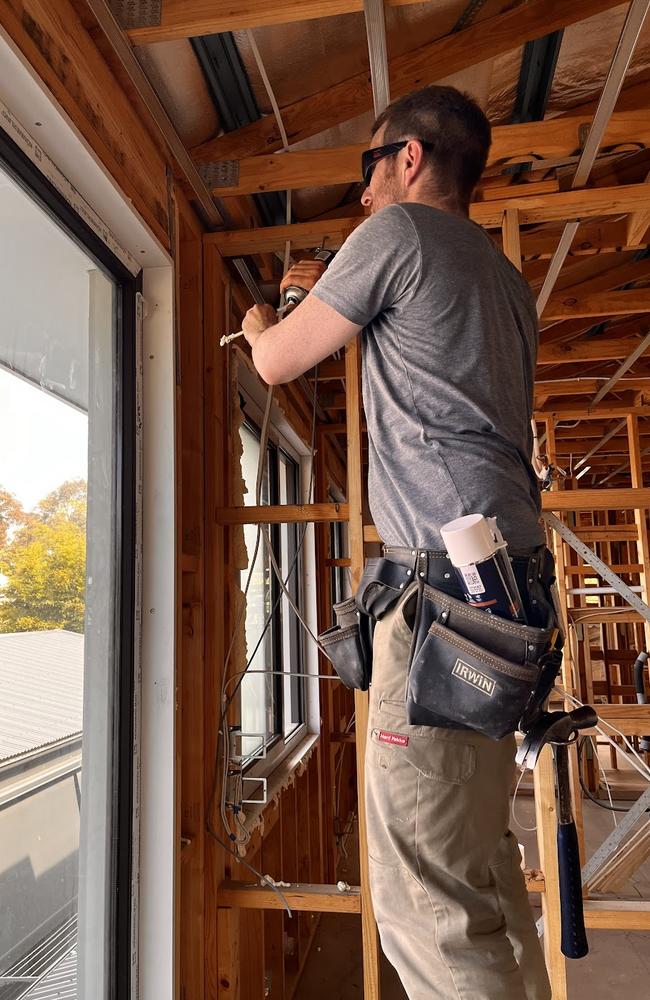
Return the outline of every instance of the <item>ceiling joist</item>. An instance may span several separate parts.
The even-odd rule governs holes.
[[[563,221],[568,218],[591,218],[610,215],[624,215],[643,209],[650,209],[650,185],[639,184],[608,188],[599,188],[555,193],[526,197],[511,197],[470,205],[470,218],[486,228],[500,229],[506,209],[518,209],[520,225],[558,221]],[[331,246],[339,246],[364,218],[353,217],[265,228],[243,232],[234,230],[214,233],[207,237],[216,244],[222,255],[230,257],[282,249],[286,240],[291,240],[294,249],[303,249],[320,245],[326,238]]]
[[[551,296],[545,308],[542,319],[556,321],[574,318],[643,314],[650,312],[650,289],[643,288],[620,291],[597,292],[577,298],[562,292]]]
[[[363,0],[197,0],[162,0],[162,10],[159,24],[134,27],[127,32],[133,44],[141,45],[271,25],[303,21],[363,11],[364,5]],[[421,0],[384,0],[385,6],[396,7],[416,4]]]
[[[226,196],[349,183],[361,181],[360,158],[367,142],[348,146],[245,157],[237,161],[228,161],[223,172],[224,179],[232,181],[214,188],[215,195]],[[590,119],[581,116],[495,127],[492,131],[492,143],[486,168],[570,156],[578,152]],[[624,112],[613,115],[603,140],[603,149],[650,147],[650,118],[646,111]],[[198,162],[205,162],[200,148],[195,153]]]
[[[538,365],[553,365],[577,362],[615,360],[622,359],[628,356],[639,344],[638,338],[627,337],[618,339],[604,339],[594,338],[590,340],[573,341],[567,344],[542,344],[539,349],[538,356]]]

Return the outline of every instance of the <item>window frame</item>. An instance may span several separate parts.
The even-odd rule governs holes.
[[[245,767],[246,777],[269,777],[284,760],[311,733],[310,717],[318,716],[318,705],[314,705],[313,699],[318,699],[318,686],[305,678],[298,678],[301,685],[301,709],[302,721],[289,733],[285,736],[282,728],[267,745],[266,754],[262,757],[253,757]],[[305,462],[309,457],[309,452],[278,408],[274,406],[269,427],[268,446],[276,452],[278,467],[280,453],[284,452],[294,465],[297,483],[297,504],[305,501]],[[265,388],[245,369],[240,368],[239,390],[240,404],[245,424],[258,437],[263,420]],[[311,629],[315,632],[317,626],[307,602],[306,567],[305,549],[299,558],[297,579],[298,599],[297,603]],[[301,662],[301,672],[307,673],[311,672],[306,640],[302,627],[298,625]],[[277,559],[281,524],[271,526]],[[282,695],[283,676],[275,676],[275,696]],[[274,577],[273,586],[276,597],[280,587]],[[305,545],[309,544],[309,536],[305,535]],[[274,488],[271,474],[271,491]]]
[[[107,841],[110,845],[110,883],[107,887],[110,936],[106,944],[108,978],[104,995],[114,1000],[131,994],[132,948],[132,914],[131,910],[134,789],[133,775],[135,602],[136,477],[136,295],[142,288],[142,272],[135,276],[86,222],[36,165],[0,126],[0,166],[25,193],[114,283],[115,301],[116,438],[115,443],[115,532],[118,563],[115,576],[114,607],[115,638],[114,691],[112,710],[112,822]]]

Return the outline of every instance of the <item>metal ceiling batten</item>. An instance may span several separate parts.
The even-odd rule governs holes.
[[[614,109],[650,6],[650,0],[632,0],[619,39],[602,93],[571,184],[572,189],[583,187],[587,180],[596,158],[600,144]],[[537,312],[540,317],[553,289],[579,226],[579,220],[567,223],[565,227],[557,249],[550,263],[544,282],[537,299]]]
[[[590,406],[596,405],[613,387],[631,366],[643,355],[650,345],[650,332],[648,332],[643,339],[635,349],[621,364],[614,374],[599,390],[591,402]]]
[[[191,38],[191,44],[204,75],[223,128],[226,133],[242,128],[262,118],[232,33],[225,33]],[[285,223],[285,197],[276,191],[264,194],[252,196],[260,212],[265,227]],[[239,169],[239,161],[224,160],[205,163],[198,168],[208,186],[222,187]]]
[[[370,65],[374,109],[375,117],[379,116],[390,102],[390,91],[384,8],[384,0],[364,0],[364,10]]]
[[[233,37],[230,32],[191,39],[191,44],[203,72],[216,105],[224,132],[229,132],[247,125],[261,117]]]
[[[512,124],[543,120],[551,88],[564,32],[562,29],[542,38],[527,42],[524,48],[514,108],[511,119]]]
[[[597,442],[585,456],[575,463],[574,469],[577,469],[584,464],[599,450],[626,426],[627,418],[624,418],[619,422]]]

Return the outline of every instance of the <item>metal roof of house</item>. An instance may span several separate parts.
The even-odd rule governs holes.
[[[83,696],[84,635],[62,630],[53,630],[0,634],[0,762],[81,732],[82,728]]]
[[[75,946],[33,987],[23,994],[24,1000],[78,1000],[77,983],[77,950]]]

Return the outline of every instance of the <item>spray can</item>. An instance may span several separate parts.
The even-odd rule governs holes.
[[[301,303],[308,294],[307,290],[297,285],[290,285],[284,290],[281,308],[283,312]],[[327,267],[335,255],[334,251],[327,250],[320,248],[314,255],[313,259],[317,261],[323,261]]]
[[[467,603],[493,614],[522,623],[527,622],[521,598],[506,551],[507,544],[497,526],[495,517],[486,517],[481,514],[470,514],[449,522],[441,528],[441,534],[450,560],[455,570]]]

